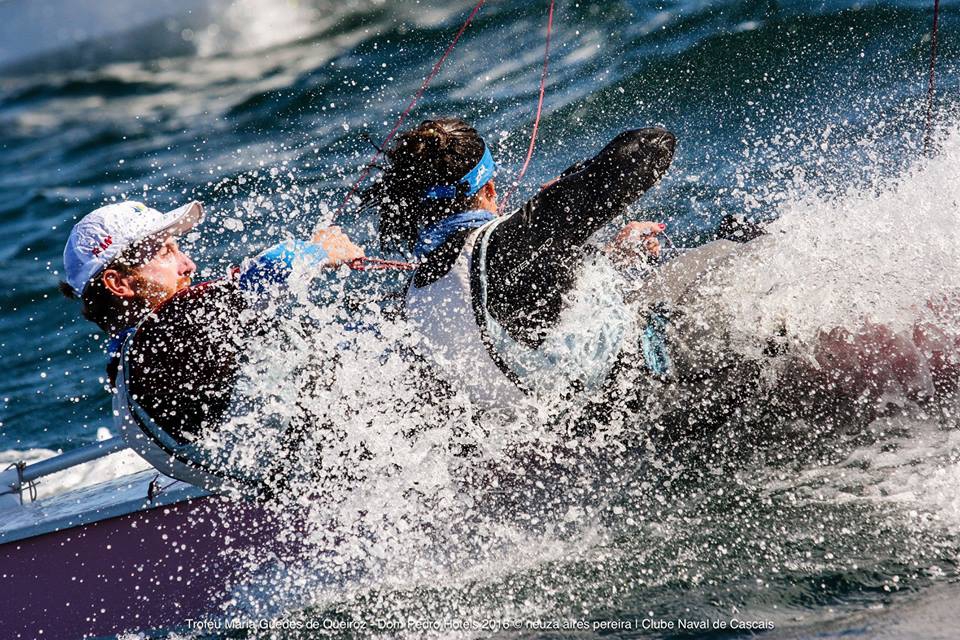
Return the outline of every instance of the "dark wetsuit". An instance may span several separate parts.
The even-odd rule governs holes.
[[[244,344],[254,328],[240,321],[241,313],[247,304],[235,281],[226,279],[195,286],[181,292],[165,303],[142,322],[127,353],[128,389],[134,398],[165,432],[181,443],[192,439],[209,427],[219,425],[228,408]]]
[[[243,311],[262,302],[272,294],[271,286],[276,285],[279,292],[292,270],[295,260],[318,267],[326,262],[327,255],[320,245],[301,241],[289,241],[274,246],[248,261],[230,277],[196,285],[178,293],[146,317],[137,327],[127,354],[129,359],[126,364],[129,390],[139,404],[163,430],[177,440],[184,442],[221,422],[228,408],[246,343],[269,325],[269,319],[255,313],[244,316]],[[107,367],[113,379],[118,361],[115,356]],[[119,353],[121,340],[111,350]]]

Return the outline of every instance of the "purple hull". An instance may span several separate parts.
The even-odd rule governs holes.
[[[67,639],[116,634],[121,632],[182,625],[186,619],[216,613],[227,599],[231,585],[242,578],[242,569],[231,552],[242,549],[269,549],[277,533],[265,513],[256,506],[216,496],[205,496],[161,506],[157,506],[0,545],[0,577],[3,581],[3,597],[0,606],[0,627],[5,638]]]

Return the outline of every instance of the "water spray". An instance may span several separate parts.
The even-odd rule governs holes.
[[[930,156],[932,145],[933,108],[935,93],[935,67],[937,50],[939,11],[939,0],[934,0],[934,8],[933,25],[931,35],[931,49],[930,64],[928,80],[928,92],[927,107],[926,130],[924,141],[924,153]]]

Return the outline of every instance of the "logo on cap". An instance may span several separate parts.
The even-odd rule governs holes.
[[[92,249],[92,255],[97,256],[103,251],[113,244],[112,236],[106,236],[99,244],[98,246]]]

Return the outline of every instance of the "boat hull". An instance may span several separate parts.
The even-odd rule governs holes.
[[[126,631],[185,626],[189,620],[217,614],[230,597],[231,586],[243,578],[246,570],[236,557],[244,550],[269,548],[277,538],[276,524],[256,504],[209,495],[137,511],[0,545],[0,577],[3,581],[4,602],[0,609],[0,627],[9,638],[82,638],[116,634]]]

